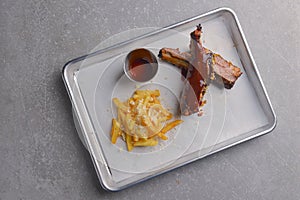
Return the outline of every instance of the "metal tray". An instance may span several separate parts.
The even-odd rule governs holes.
[[[70,61],[64,66],[62,74],[73,108],[74,121],[80,137],[91,155],[98,177],[103,188],[112,191],[120,190],[150,178],[214,153],[271,131],[276,126],[276,117],[255,63],[236,15],[230,8],[220,8],[209,12],[163,28],[157,29],[153,31],[80,57]],[[111,87],[115,90],[116,86],[112,86],[111,80],[121,80],[123,76],[119,74],[116,67],[122,63],[122,56],[133,49],[143,47],[151,49],[156,53],[159,48],[166,47],[179,48],[183,51],[188,50],[189,34],[200,22],[204,28],[203,45],[220,54],[241,68],[243,74],[231,90],[210,86],[207,96],[208,103],[205,107],[205,115],[201,117],[194,116],[184,119],[187,125],[175,134],[174,140],[160,149],[156,149],[150,153],[140,152],[129,153],[121,148],[113,148],[114,145],[110,144],[107,120],[112,118],[113,108],[109,107],[105,110],[100,105],[110,105],[112,92]],[[176,86],[168,84],[178,78],[175,73],[167,79],[165,75],[173,72],[176,68],[161,62],[160,75],[150,84],[155,84],[167,92],[173,88],[176,97]],[[121,93],[123,84],[119,82],[115,85],[121,85],[117,91],[119,95],[127,95]]]

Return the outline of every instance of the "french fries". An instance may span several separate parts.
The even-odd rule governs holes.
[[[134,147],[141,146],[155,146],[159,143],[158,142],[156,139],[152,138],[148,139],[142,139],[138,141],[133,144]]]
[[[132,136],[128,134],[126,134],[126,143],[128,151],[131,151],[133,148],[132,140]]]
[[[183,122],[182,120],[176,120],[174,121],[169,123],[159,132],[163,134],[164,134],[176,126]]]
[[[173,117],[172,113],[170,112],[161,105],[159,98],[160,94],[160,90],[136,90],[133,96],[126,101],[122,102],[117,98],[113,98],[112,100],[117,108],[117,112],[118,114],[117,118],[112,120],[111,138],[111,142],[115,144],[119,136],[122,136],[126,143],[127,149],[129,152],[135,147],[156,146],[159,139],[165,140],[169,139],[165,134],[172,129],[184,121],[180,120],[177,120],[170,122],[165,125],[165,123]]]
[[[114,145],[116,143],[117,139],[120,134],[120,132],[121,132],[119,123],[115,120],[117,119],[113,119],[112,122],[111,137],[111,141]]]

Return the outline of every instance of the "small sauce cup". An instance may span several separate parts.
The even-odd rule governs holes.
[[[150,51],[146,49],[142,48],[138,48],[138,49],[133,50],[126,55],[124,66],[124,71],[127,77],[132,81],[142,83],[147,82],[154,78],[158,71],[158,63],[155,55]]]

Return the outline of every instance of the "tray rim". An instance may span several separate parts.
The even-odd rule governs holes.
[[[225,7],[221,7],[207,12],[170,25],[162,28],[139,36],[134,38],[114,45],[106,48],[95,51],[95,52],[78,57],[69,61],[63,66],[62,71],[62,77],[70,99],[72,106],[72,108],[81,128],[81,129],[85,129],[86,124],[83,124],[82,116],[78,107],[77,103],[74,99],[74,94],[70,83],[69,74],[70,72],[74,73],[74,69],[71,68],[72,64],[79,62],[90,56],[94,56],[130,43],[147,37],[181,25],[189,22],[195,20],[224,11],[229,13],[232,15],[242,39],[250,60],[253,65],[254,71],[257,77],[262,88],[262,91],[270,108],[272,121],[268,124],[268,128],[263,131],[257,133],[232,143],[223,147],[210,152],[203,156],[199,156],[184,162],[163,170],[159,172],[146,177],[139,180],[126,185],[120,187],[112,186],[103,178],[103,173],[96,158],[95,153],[92,147],[91,141],[87,135],[86,131],[83,130],[83,137],[87,147],[92,159],[98,178],[103,189],[110,191],[118,191],[126,188],[149,179],[161,174],[165,173],[200,159],[218,152],[236,145],[241,143],[266,134],[272,131],[276,127],[277,123],[277,117],[275,113],[269,97],[252,54],[249,46],[236,14],[231,8]],[[103,164],[107,167],[105,160],[101,156]]]

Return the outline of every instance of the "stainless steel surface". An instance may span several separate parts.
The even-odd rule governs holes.
[[[254,61],[236,15],[233,11],[227,8],[221,8],[170,26],[139,37],[136,39],[124,42],[124,44],[118,44],[103,50],[101,50],[86,57],[79,58],[72,61],[66,65],[63,72],[63,76],[73,104],[76,113],[79,120],[85,140],[92,157],[97,172],[103,187],[109,190],[119,190],[141,181],[170,170],[224,149],[269,132],[275,127],[276,122],[276,118],[273,110]],[[109,58],[119,54],[114,53],[119,48],[123,50],[134,47],[131,43],[146,44],[153,42],[158,38],[165,38],[159,35],[168,35],[163,33],[168,29],[179,30],[185,30],[184,27],[188,27],[200,23],[204,22],[208,23],[209,21],[220,17],[224,20],[235,46],[246,74],[250,80],[250,84],[253,86],[257,96],[267,118],[267,122],[261,126],[241,133],[218,142],[212,146],[205,148],[200,148],[199,151],[191,150],[186,153],[180,158],[169,166],[165,166],[156,171],[130,175],[125,175],[126,178],[116,179],[114,177],[113,167],[107,163],[105,153],[102,148],[100,142],[97,142],[96,130],[93,129],[94,126],[89,113],[84,102],[88,102],[83,98],[80,87],[77,84],[76,77],[81,69],[88,69],[91,63],[106,61],[107,54]],[[92,88],[88,88],[89,94]],[[140,41],[146,40],[145,43]],[[91,78],[91,74],[87,77]],[[233,123],[229,121],[226,123]]]
[[[293,0],[283,1],[276,0],[272,1],[219,0],[213,1],[127,1],[46,1],[19,1],[3,0],[0,4],[0,70],[0,153],[0,199],[6,200],[15,199],[75,199],[228,199],[236,200],[240,199],[291,200],[300,199],[300,167],[299,124],[300,109],[299,104],[300,96],[298,92],[300,75],[297,70],[300,65],[299,52],[300,52],[299,3]],[[115,193],[106,192],[101,188],[89,154],[81,143],[74,127],[71,111],[72,107],[61,78],[61,66],[68,60],[88,53],[98,43],[115,34],[130,29],[147,26],[162,27],[221,6],[231,7],[237,14],[278,118],[278,124],[271,133],[228,149],[119,192]],[[144,17],[135,17],[135,12]]]

